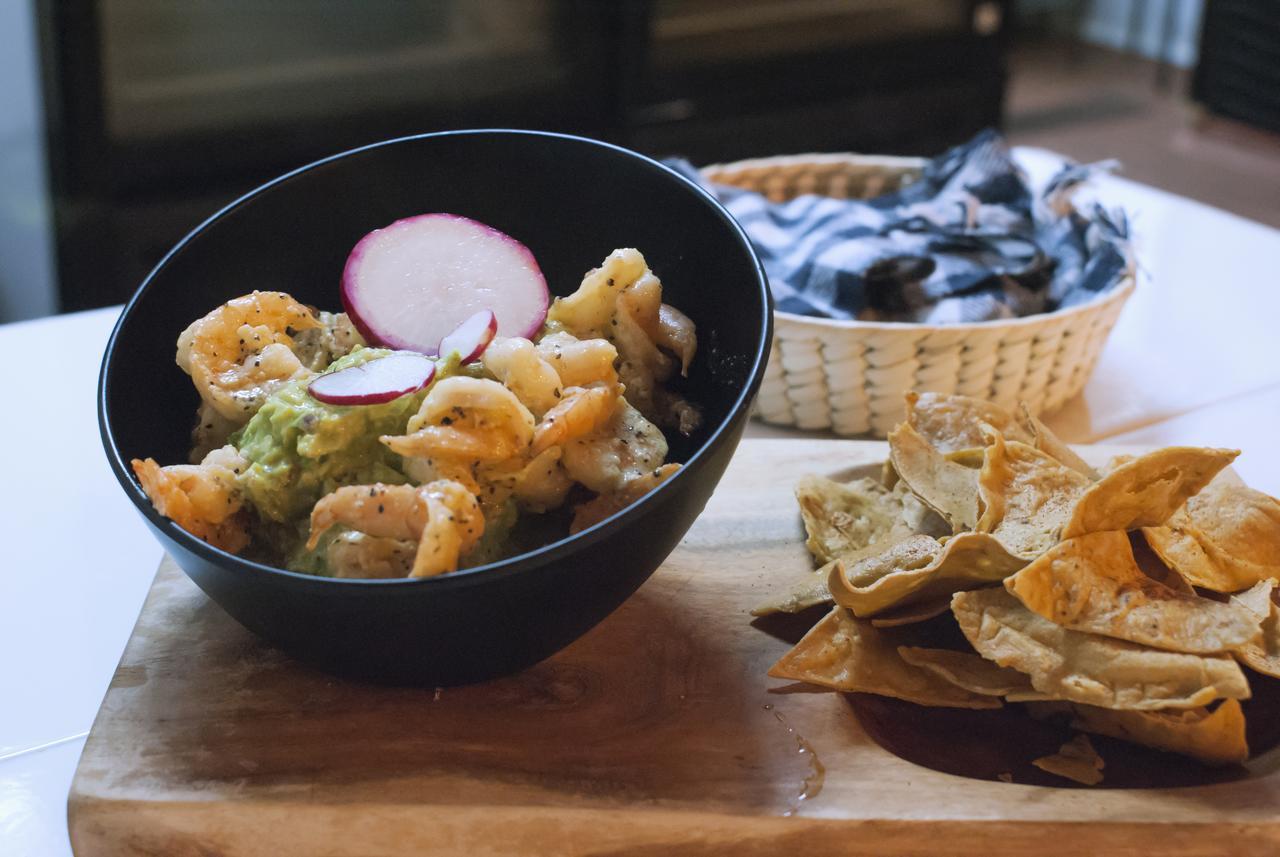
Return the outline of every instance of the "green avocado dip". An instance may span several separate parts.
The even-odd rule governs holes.
[[[291,381],[271,395],[256,414],[230,440],[252,464],[238,480],[249,501],[265,520],[281,524],[303,524],[317,500],[341,485],[408,482],[400,457],[378,441],[381,435],[403,433],[408,419],[417,411],[428,390],[423,390],[381,404],[348,406],[331,405],[318,401],[308,393],[310,378]],[[391,354],[386,349],[358,348],[329,365],[330,373]]]

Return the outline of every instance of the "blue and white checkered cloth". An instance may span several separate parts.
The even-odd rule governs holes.
[[[721,185],[708,186],[745,229],[763,260],[778,310],[816,317],[939,324],[984,321],[1048,312],[1086,302],[1115,285],[1130,265],[1128,225],[1122,211],[1110,212],[1095,204],[1083,212],[1071,205],[1070,194],[1097,170],[1113,168],[1113,163],[1066,166],[1035,199],[998,132],[988,131],[928,162],[920,179],[895,192],[867,200],[846,200],[808,194],[780,204],[754,192]],[[669,161],[671,165],[707,186],[687,161]]]

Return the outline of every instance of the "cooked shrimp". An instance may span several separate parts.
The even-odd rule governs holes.
[[[682,375],[687,377],[689,367],[695,355],[697,346],[695,325],[684,313],[667,304],[660,304],[657,330],[655,341],[658,346],[676,355],[680,362]]]
[[[240,424],[246,422],[272,392],[285,382],[309,372],[292,350],[294,333],[318,327],[320,323],[312,312],[284,292],[255,292],[229,301],[190,325],[178,338],[177,364],[191,376],[201,397],[226,418]]]
[[[335,578],[393,578],[408,577],[412,570],[418,545],[415,541],[376,537],[358,532],[346,532],[331,541],[326,549],[327,566]]]
[[[612,493],[620,490],[629,482],[663,465],[669,447],[662,433],[623,397],[611,419],[602,429],[565,445],[561,462],[569,477],[597,493]]]
[[[373,537],[418,542],[410,576],[423,577],[456,571],[460,557],[473,547],[484,531],[484,519],[475,496],[462,485],[448,480],[438,480],[422,486],[376,484],[359,486],[344,486],[320,499],[311,513],[311,532],[306,548],[314,551],[322,534],[332,526],[343,525]]]
[[[618,355],[617,374],[626,388],[628,400],[649,420],[686,429],[697,422],[689,419],[687,402],[662,387],[679,366],[686,373],[696,350],[696,332],[690,319],[662,302],[662,284],[636,249],[614,250],[599,268],[588,273],[576,293],[556,300],[548,314],[549,323],[583,339],[604,338],[615,344]]]
[[[494,339],[485,350],[482,358],[483,366],[510,390],[538,419],[556,405],[562,397],[562,381],[556,370],[540,354],[538,350],[530,340],[516,337]]]
[[[649,271],[643,255],[637,250],[628,248],[614,251],[596,268],[586,274],[577,290],[572,294],[555,300],[548,314],[548,320],[562,325],[578,338],[594,338],[604,335],[613,317],[618,293]]]
[[[573,387],[565,389],[561,403],[546,413],[534,431],[531,448],[532,453],[536,455],[553,446],[559,446],[599,430],[611,420],[623,389],[621,384],[596,384],[590,387]]]
[[[248,537],[240,511],[245,503],[237,484],[237,477],[249,464],[233,446],[228,445],[212,451],[198,464],[159,466],[154,459],[132,460],[132,467],[144,491],[157,510],[193,535],[228,552],[236,553],[247,545]]]
[[[335,360],[349,353],[358,346],[367,344],[346,313],[332,313],[321,310],[318,314],[319,326],[301,331],[294,337],[293,350],[302,364],[311,371],[319,372],[325,369]]]
[[[619,356],[614,344],[599,338],[580,340],[571,334],[561,331],[544,336],[536,346],[538,353],[556,372],[563,387],[583,387],[597,382],[612,383],[618,381],[615,363]]]
[[[538,454],[526,463],[510,463],[503,467],[481,468],[477,477],[485,484],[483,502],[491,506],[500,506],[513,497],[523,510],[541,513],[560,507],[563,503],[573,483],[559,463],[562,455],[561,447],[553,446]]]
[[[600,495],[576,508],[570,527],[571,535],[600,522],[635,502],[660,484],[680,469],[680,464],[668,463],[631,480],[619,491]]]
[[[398,454],[408,457],[431,458],[445,457],[468,462],[499,461],[523,454],[532,439],[535,421],[533,415],[510,390],[494,380],[455,376],[436,383],[424,400],[417,414],[408,421],[406,436],[382,436],[381,441]]]

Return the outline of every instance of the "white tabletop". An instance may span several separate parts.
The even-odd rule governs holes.
[[[119,307],[0,327],[0,359],[11,404],[0,426],[6,473],[0,498],[0,524],[7,560],[0,576],[0,832],[0,854],[20,857],[70,854],[65,822],[65,799],[82,745],[162,553],[110,473],[98,437],[94,399],[100,357]],[[1085,392],[1048,421],[1069,441],[1162,444],[1182,443],[1240,447],[1237,470],[1255,487],[1280,495],[1280,452],[1275,441],[1280,405],[1280,298],[1273,273],[1280,268],[1280,232],[1188,200],[1110,176],[1099,181],[1098,195],[1105,203],[1122,206],[1132,215],[1144,276],[1119,321]],[[1018,155],[1034,174],[1051,164],[1048,154],[1025,150]]]

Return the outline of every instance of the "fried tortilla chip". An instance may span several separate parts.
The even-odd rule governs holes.
[[[1268,579],[1257,584],[1248,591],[1232,597],[1231,601],[1250,611],[1261,623],[1259,636],[1232,652],[1240,662],[1259,673],[1280,679],[1280,610],[1273,601],[1272,594],[1277,584],[1276,579]]]
[[[979,427],[981,423],[986,423],[1008,437],[1030,443],[1033,437],[1016,420],[1013,414],[991,402],[966,396],[927,392],[923,393],[908,392],[906,396],[906,421],[929,445],[942,453],[985,447],[986,442]]]
[[[1003,697],[1011,695],[1020,696],[1039,696],[1032,686],[1029,677],[1013,669],[1002,667],[973,653],[940,649],[900,646],[897,653],[908,663],[929,670],[961,688],[981,695]]]
[[[821,603],[831,603],[827,582],[831,562],[839,558],[850,564],[916,533],[939,535],[950,533],[950,527],[934,512],[922,503],[901,483],[890,491],[871,478],[842,483],[812,475],[802,477],[795,490],[808,538],[806,545],[818,560],[827,564],[816,571],[788,574],[766,600],[752,609],[752,615],[761,616],[780,612],[795,613]]]
[[[970,708],[996,708],[1002,705],[999,699],[970,693],[929,672],[910,665],[899,656],[893,643],[868,622],[854,618],[845,608],[836,607],[769,670],[769,676],[814,684],[843,692],[867,692],[897,698],[927,706]]]
[[[1079,734],[1061,746],[1056,754],[1032,760],[1033,765],[1045,771],[1085,785],[1095,785],[1103,780],[1104,760],[1099,756],[1086,735]]]
[[[958,591],[1001,581],[1024,566],[1026,561],[1009,554],[994,537],[983,533],[963,533],[952,537],[943,545],[929,536],[914,536],[891,546],[886,550],[847,567],[842,562],[832,566],[827,585],[836,603],[849,608],[858,617],[869,617],[894,607],[935,600]]]
[[[876,480],[864,478],[845,484],[814,475],[806,475],[796,485],[795,492],[808,538],[806,545],[819,563],[824,563],[859,551],[894,534],[903,537],[913,533],[904,521],[902,511],[902,493],[886,489]]]
[[[1217,480],[1193,497],[1161,527],[1145,528],[1142,535],[1165,562],[1197,586],[1222,592],[1239,591],[1266,579],[1280,576],[1280,501],[1263,493],[1238,484]]]
[[[1148,577],[1137,567],[1126,532],[1096,532],[1060,543],[1004,582],[1005,588],[1036,614],[1068,629],[1098,634],[1171,651],[1205,654],[1231,651],[1258,635],[1259,619],[1242,607],[1176,591]]]
[[[1250,753],[1246,741],[1246,723],[1239,701],[1230,698],[1212,710],[1204,707],[1181,710],[1141,711],[1119,711],[1084,705],[1073,706],[1075,716],[1072,724],[1074,728],[1192,757],[1212,766],[1245,762]]]
[[[950,611],[950,594],[940,599],[912,604],[880,613],[870,619],[871,624],[878,628],[891,628],[923,622]]]
[[[1131,547],[1137,565],[1144,574],[1176,591],[1188,594],[1196,594],[1195,588],[1175,570],[1166,565],[1150,546],[1140,532],[1129,533]]]
[[[1239,454],[1238,450],[1185,447],[1168,447],[1141,456],[1118,466],[1089,488],[1079,500],[1061,535],[1065,539],[1094,532],[1160,526],[1190,497],[1202,489]]]
[[[1205,656],[1163,651],[1120,640],[1067,629],[1035,614],[1002,587],[960,592],[953,597],[952,608],[962,632],[980,655],[1029,675],[1034,689],[1051,697],[1108,708],[1145,710],[1198,707],[1219,698],[1248,698],[1250,691],[1242,671],[1230,656]]]
[[[751,609],[751,616],[763,616],[779,613],[798,613],[816,605],[832,602],[827,583],[830,571],[837,561],[834,560],[816,570],[789,575],[766,600]]]
[[[992,433],[979,479],[982,514],[975,528],[980,532],[989,532],[1014,555],[1029,560],[1043,553],[1058,542],[1059,534],[1071,515],[1077,503],[1090,484],[1088,478],[1028,445],[1015,441],[1007,441],[998,433]]]
[[[1020,406],[1021,423],[1032,437],[1031,446],[1048,455],[1069,468],[1083,475],[1091,481],[1098,479],[1098,473],[1075,452],[1063,442],[1046,426],[1038,418],[1031,414],[1024,402]]]
[[[957,532],[974,529],[978,517],[978,501],[977,488],[979,472],[949,460],[935,449],[908,423],[898,425],[888,436],[892,463],[900,478],[923,503],[935,511]]]

